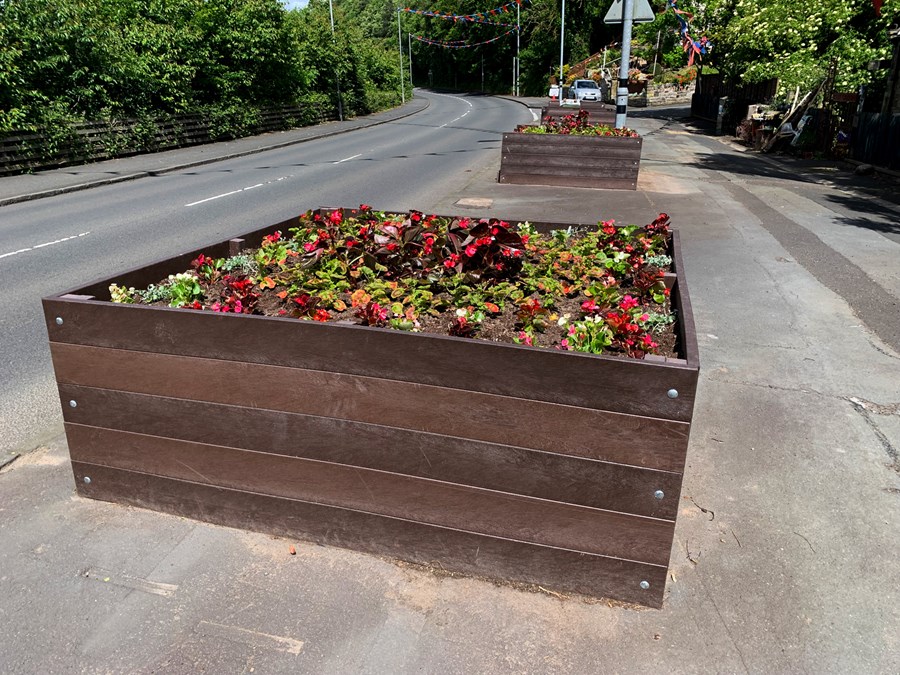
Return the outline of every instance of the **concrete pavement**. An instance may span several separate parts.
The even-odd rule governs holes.
[[[900,210],[890,199],[897,186],[759,157],[710,137],[675,112],[642,111],[631,118],[645,139],[639,188],[635,193],[497,184],[498,157],[456,194],[436,195],[432,210],[535,220],[647,222],[664,210],[682,234],[686,271],[700,342],[702,370],[665,607],[661,611],[632,609],[596,600],[525,591],[473,579],[449,577],[361,554],[237,531],[75,497],[62,436],[15,462],[0,473],[0,668],[3,672],[568,673],[632,672],[725,673],[892,673],[900,671],[900,472]],[[475,209],[464,205],[476,197],[491,205]]]

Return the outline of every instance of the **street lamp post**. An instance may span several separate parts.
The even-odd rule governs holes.
[[[339,75],[335,67],[335,75],[337,96],[339,120],[343,122],[342,104],[342,100],[340,88]],[[335,46],[335,30],[334,21],[332,0],[329,0],[329,7],[330,21],[332,36],[332,42]]]
[[[558,100],[561,105],[563,101],[563,83],[564,43],[564,31],[565,9],[565,0],[562,0],[561,9],[560,47],[559,77],[558,84]]]
[[[403,69],[402,46],[402,37],[401,20],[400,16],[401,12],[400,8],[397,9],[398,27],[398,40],[399,62],[399,71],[401,83],[401,102],[405,104],[405,89]]]

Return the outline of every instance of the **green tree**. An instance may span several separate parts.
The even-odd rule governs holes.
[[[806,91],[823,79],[830,64],[837,62],[836,89],[846,91],[871,81],[874,74],[865,68],[869,61],[889,57],[887,27],[900,17],[900,0],[884,0],[881,17],[876,17],[872,0],[821,0],[811,3],[799,3],[793,0],[709,0],[698,13],[697,22],[713,42],[712,61],[730,77],[751,81],[778,78],[783,91],[793,91],[796,86]]]

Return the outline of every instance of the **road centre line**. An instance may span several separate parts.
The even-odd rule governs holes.
[[[185,204],[185,207],[195,206],[200,204],[243,192],[284,180],[293,176],[289,175],[272,180],[224,193],[197,201],[191,203]]]
[[[43,243],[6,253],[0,255],[0,259],[35,250],[68,241],[89,235],[90,231],[67,237],[48,242]]]
[[[353,156],[349,157],[333,162],[333,164],[339,164],[356,158],[362,156],[362,152]]]

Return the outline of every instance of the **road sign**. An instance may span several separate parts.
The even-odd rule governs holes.
[[[648,0],[634,0],[633,19],[634,23],[652,22],[655,16]],[[609,24],[619,24],[623,23],[623,15],[624,7],[623,0],[615,0],[604,18],[604,23]]]

